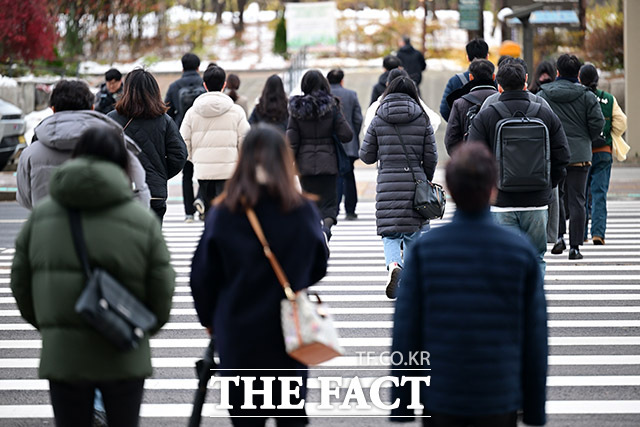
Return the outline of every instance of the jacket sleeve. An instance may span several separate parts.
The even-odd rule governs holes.
[[[187,151],[185,143],[173,119],[166,117],[166,122],[167,130],[165,138],[166,149],[167,177],[169,179],[178,174],[183,168],[187,158]]]
[[[451,155],[453,151],[457,148],[458,144],[462,143],[464,138],[464,131],[462,128],[464,124],[461,120],[459,106],[465,100],[458,100],[453,104],[446,130],[445,139],[445,146],[448,154]]]
[[[32,275],[29,254],[29,244],[31,235],[32,223],[31,216],[24,225],[17,238],[15,245],[15,251],[11,271],[11,290],[21,314],[26,321],[38,329],[33,303],[32,282]]]
[[[150,190],[146,182],[146,173],[137,156],[128,150],[129,166],[128,174],[131,181],[134,185],[134,198],[141,203],[144,207],[149,208],[150,206],[150,201],[151,197]]]
[[[352,116],[353,132],[356,139],[360,134],[363,122],[363,118],[362,114],[361,107],[358,100],[357,94],[354,93],[353,106]]]
[[[305,241],[313,244],[315,249],[313,252],[313,258],[310,263],[310,283],[314,284],[320,281],[326,275],[329,250],[325,236],[322,230],[322,221],[319,213],[315,205],[308,203],[302,219],[308,223],[307,228],[309,231],[309,237]]]
[[[462,85],[455,82],[461,83],[458,77],[454,74],[449,80],[446,86],[441,100],[440,109],[440,113],[446,122],[449,120],[450,112],[451,111],[447,101],[447,98],[451,92],[458,89]]]
[[[28,146],[19,158],[16,176],[17,186],[16,198],[18,203],[23,207],[30,210],[33,208],[32,202],[31,179],[31,168],[29,148]]]
[[[612,113],[611,134],[614,135],[621,136],[627,129],[627,117],[620,107],[618,103],[616,98],[614,97],[613,109]]]
[[[185,143],[187,151],[187,160],[192,161],[193,151],[191,142],[192,130],[191,122],[192,120],[192,109],[188,109],[186,113],[180,127],[180,133]]]
[[[434,176],[437,164],[438,158],[437,149],[434,132],[430,124],[427,124],[425,131],[425,134],[423,146],[423,169],[425,173],[428,180],[432,181]]]
[[[177,114],[176,108],[176,100],[174,99],[176,95],[177,89],[175,82],[170,85],[166,94],[165,100],[165,104],[169,107],[167,114],[174,120]]]
[[[570,151],[565,132],[559,119],[554,113],[549,110],[549,117],[550,124],[549,128],[550,138],[550,149],[551,173],[552,187],[556,187],[565,174],[565,167],[569,164],[570,156]]]
[[[238,123],[237,132],[237,148],[239,153],[243,141],[245,137],[250,130],[251,126],[248,121],[245,112],[241,117]]]
[[[360,140],[363,141],[366,135],[368,129],[372,121],[375,116],[376,111],[379,104],[375,103],[377,104],[371,104],[367,109],[365,113],[365,118],[364,118],[360,133]]]
[[[492,152],[492,141],[490,141],[491,135],[486,123],[489,115],[490,114],[489,110],[485,110],[478,113],[472,122],[471,127],[469,133],[468,141],[476,141],[485,143]]]
[[[146,276],[146,282],[147,300],[149,308],[157,317],[157,323],[155,327],[151,332],[152,335],[159,331],[162,326],[169,320],[175,283],[175,273],[171,265],[169,252],[161,231],[160,225],[154,218],[148,222],[151,224],[147,234],[149,236],[147,248],[148,254],[148,270]]]
[[[546,420],[545,408],[546,394],[546,381],[548,365],[547,311],[543,285],[543,278],[535,255],[531,249],[529,258],[530,262],[527,269],[524,299],[524,318],[522,335],[524,340],[523,345],[522,377],[523,391],[523,420],[526,425],[544,425]]]
[[[300,133],[299,126],[297,120],[290,115],[289,117],[287,129],[286,133],[287,139],[288,139],[295,157],[299,151],[300,145]]]
[[[351,141],[353,137],[353,132],[350,126],[346,120],[342,111],[339,107],[336,112],[335,110],[333,114],[336,114],[335,119],[333,130],[336,135],[343,143],[347,143]]]
[[[368,128],[364,139],[359,151],[359,156],[362,161],[366,164],[371,164],[375,163],[378,159],[378,143],[376,131],[375,127],[376,119],[374,118],[371,124]]]
[[[592,141],[598,138],[601,134],[605,124],[605,120],[599,103],[595,95],[591,92],[587,92],[586,98],[587,106],[587,122],[590,136]]]

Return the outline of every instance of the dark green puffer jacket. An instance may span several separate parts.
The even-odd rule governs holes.
[[[120,352],[80,317],[74,310],[74,306],[85,285],[85,278],[73,244],[66,207],[81,209],[83,229],[91,265],[105,269],[125,286],[157,316],[158,320],[154,334],[168,320],[174,287],[175,274],[170,264],[170,257],[157,219],[134,200],[128,179],[116,164],[83,157],[66,163],[53,174],[50,186],[51,197],[36,207],[18,236],[11,276],[11,289],[23,317],[40,331],[42,338],[42,348],[39,377],[67,382],[86,381],[106,381],[149,377],[152,373],[148,336],[136,350]]]

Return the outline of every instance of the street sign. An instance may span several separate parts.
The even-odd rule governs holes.
[[[459,0],[459,5],[458,7],[460,16],[459,27],[462,29],[473,31],[479,31],[480,29],[479,21],[480,17],[480,0]]]
[[[288,48],[296,50],[305,47],[333,47],[337,45],[337,40],[336,3],[332,1],[327,2],[299,3],[286,3],[285,16],[286,21],[287,43]]]

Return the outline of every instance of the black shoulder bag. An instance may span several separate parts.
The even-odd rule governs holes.
[[[413,208],[424,218],[429,220],[433,219],[442,218],[445,212],[446,198],[444,189],[440,185],[433,183],[428,180],[423,181],[417,179],[412,167],[403,138],[395,123],[394,128],[397,134],[403,149],[407,162],[407,166],[413,177],[415,184],[415,191],[413,204]]]
[[[156,325],[157,321],[156,316],[150,311],[131,293],[107,272],[99,268],[90,268],[83,234],[80,213],[74,210],[69,210],[70,225],[75,248],[87,279],[86,285],[75,306],[75,311],[121,351],[125,351],[137,348],[140,341],[150,329]]]

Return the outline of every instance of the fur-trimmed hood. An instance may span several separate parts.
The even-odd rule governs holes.
[[[289,103],[289,108],[291,116],[299,120],[316,120],[332,112],[334,107],[338,105],[339,100],[330,94],[322,92],[314,92],[308,95],[291,96]]]

